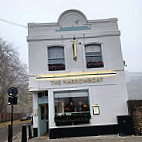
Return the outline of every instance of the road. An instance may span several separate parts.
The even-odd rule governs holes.
[[[11,122],[7,123],[3,123],[3,125],[1,122],[0,127],[0,142],[4,142],[4,141],[8,140],[8,126],[10,123]],[[13,136],[14,136],[21,132],[22,130],[22,125],[25,124],[29,123],[31,121],[25,121],[19,122],[21,121],[15,121],[13,127]]]

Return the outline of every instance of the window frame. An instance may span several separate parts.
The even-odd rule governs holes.
[[[89,109],[88,109],[89,113],[91,109],[90,109],[90,103],[89,100],[91,100],[89,99],[89,90],[88,89],[86,89],[85,90],[83,89],[83,90],[65,90],[65,91],[56,91],[53,93],[53,98],[54,98],[54,115],[56,115],[57,114],[55,110],[55,100],[56,98],[55,98],[56,92],[60,92],[60,93],[67,93],[68,95],[66,97],[63,97],[63,98],[76,98],[76,97],[71,97],[72,95],[74,95],[74,91],[75,93],[78,93],[78,92],[85,92],[88,95],[86,96],[88,99],[87,101],[88,101],[88,107]],[[65,112],[63,114],[65,114],[65,113],[74,113],[74,112]],[[85,97],[85,96],[80,96],[80,99],[81,97]],[[80,111],[80,112],[86,112],[86,111]],[[78,98],[79,98],[79,95]],[[61,97],[62,98],[62,97]],[[79,112],[79,111],[78,112]]]
[[[87,69],[94,69],[95,67],[95,69],[99,68],[103,68],[104,66],[103,56],[102,51],[102,44],[100,43],[89,43],[84,45],[85,57],[85,64]],[[99,45],[100,49],[100,54],[98,55],[86,55],[86,50],[87,46],[92,46],[92,45],[96,46],[94,45]],[[90,67],[88,67],[89,65],[88,66],[89,61],[87,64],[87,57],[100,57],[101,59],[101,61],[95,62],[94,60],[94,66],[92,61],[92,64],[90,61]],[[96,62],[96,67],[95,65]]]
[[[91,116],[91,112],[90,101],[89,90],[87,89],[82,89],[80,90],[70,90],[58,91],[54,91],[53,94],[53,100],[54,116],[54,121],[56,126],[71,125],[83,124],[90,123]],[[77,92],[75,91],[86,91],[87,97],[86,95],[87,99],[88,103],[87,102],[88,106],[88,110],[86,111],[70,112],[65,112],[65,111],[62,113],[57,113],[55,107],[55,101],[56,97],[55,99],[56,92],[62,92],[60,93],[64,92],[63,93],[67,92],[71,92],[70,94],[72,95],[73,92]],[[69,96],[68,94],[68,98],[70,98]],[[73,97],[75,95],[74,93]],[[80,119],[81,117],[81,121]]]
[[[48,71],[65,71],[66,70],[65,57],[65,47],[62,45],[56,45],[52,46],[48,46],[47,49],[47,61]],[[63,50],[63,58],[59,57],[60,58],[56,57],[58,58],[49,58],[49,52],[50,48],[62,48]],[[62,65],[61,63],[59,64],[60,63],[50,64],[51,63],[49,62],[54,60],[63,60],[64,63]],[[48,65],[52,65],[54,69],[52,70],[50,70],[50,66]],[[60,69],[57,69],[58,67],[57,65],[60,65],[62,67],[59,67]]]

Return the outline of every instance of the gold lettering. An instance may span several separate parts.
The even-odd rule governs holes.
[[[100,78],[100,81],[103,81],[103,78]]]
[[[71,84],[71,82],[72,81],[68,80],[68,84]]]
[[[51,85],[61,85],[61,81],[60,80],[58,81],[50,81]]]
[[[92,79],[90,78],[88,80],[90,84],[92,81]]]
[[[78,80],[76,78],[75,83],[76,84],[78,84]]]
[[[75,80],[71,80],[71,83],[74,84],[75,82]]]
[[[67,84],[67,81],[65,80],[63,80],[63,84]]]
[[[79,84],[82,84],[82,79],[79,79]]]
[[[61,85],[61,81],[59,79],[59,85]]]
[[[93,78],[92,81],[94,84],[96,82],[96,78]]]
[[[88,81],[88,79],[83,79],[83,83],[87,83]]]
[[[68,84],[80,84],[91,83],[102,82],[103,80],[103,78],[88,78],[84,79],[78,79],[64,80],[50,81],[51,85],[55,85]]]
[[[53,85],[54,81],[50,81],[51,85]]]
[[[60,79],[59,81],[55,81],[54,84],[57,85],[61,85]]]

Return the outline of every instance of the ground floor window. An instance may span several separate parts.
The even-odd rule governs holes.
[[[54,92],[54,96],[55,112],[55,119],[56,125],[70,125],[74,124],[89,123],[90,115],[89,99],[88,94],[88,90],[78,90],[74,91],[66,91]]]

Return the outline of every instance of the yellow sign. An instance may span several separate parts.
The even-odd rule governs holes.
[[[73,84],[84,84],[91,83],[102,82],[103,80],[103,78],[86,78],[82,79],[75,79],[61,80],[50,81],[51,85],[60,85]]]

